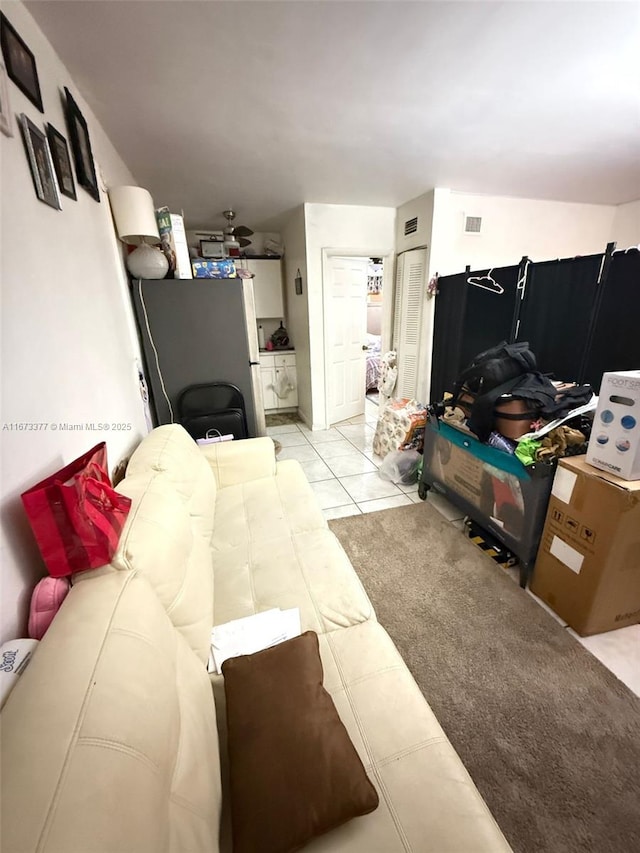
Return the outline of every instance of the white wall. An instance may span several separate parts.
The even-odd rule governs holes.
[[[441,275],[462,272],[467,264],[474,270],[515,264],[526,254],[533,261],[603,252],[612,232],[616,210],[615,206],[583,204],[489,196],[451,191],[442,195],[434,204],[434,227],[438,234],[438,243],[433,242],[432,249],[438,253],[438,271]],[[482,216],[482,230],[480,234],[464,234],[464,216]]]
[[[640,200],[617,206],[615,211],[612,229],[609,240],[617,242],[617,249],[624,249],[634,246],[640,245]]]
[[[323,249],[343,249],[347,252],[375,256],[390,255],[389,261],[385,260],[385,288],[388,295],[386,272],[389,266],[393,266],[393,256],[395,240],[395,220],[396,212],[394,208],[382,207],[305,203],[308,303],[312,417],[314,429],[326,427],[325,414],[325,369],[323,305]]]
[[[397,209],[396,224],[396,253],[430,245],[433,220],[434,194],[436,190],[432,190],[404,204]],[[418,221],[416,232],[407,236],[404,233],[405,223],[415,217]]]
[[[382,334],[382,303],[377,304],[367,303],[367,334],[380,335]]]
[[[134,361],[139,355],[120,247],[115,237],[106,193],[102,191],[99,205],[79,186],[77,202],[62,196],[62,211],[54,210],[36,198],[22,141],[16,126],[13,139],[0,135],[1,176],[2,370],[2,423],[48,423],[46,431],[17,431],[3,427],[0,518],[2,531],[1,550],[2,608],[0,641],[23,635],[31,588],[45,571],[21,505],[20,493],[101,441],[107,439],[110,467],[114,466],[147,431],[138,388]],[[49,121],[67,138],[60,93],[65,84],[73,93],[87,121],[95,156],[106,186],[135,182],[47,41],[21,2],[4,2],[3,11],[35,54],[45,110],[43,117],[12,82],[8,82],[12,113],[25,113],[40,129]],[[124,431],[54,431],[50,424],[89,422],[131,425]]]
[[[305,214],[303,205],[294,210],[283,229],[282,237],[285,248],[284,265],[285,310],[289,337],[295,348],[298,391],[298,408],[300,416],[307,424],[312,425],[312,400],[308,298],[309,294],[305,232]],[[302,294],[295,294],[295,278],[299,268],[302,279]]]

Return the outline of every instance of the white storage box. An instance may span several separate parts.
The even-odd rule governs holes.
[[[626,480],[640,479],[640,370],[604,373],[598,405],[595,416],[586,459],[589,464],[614,474]]]

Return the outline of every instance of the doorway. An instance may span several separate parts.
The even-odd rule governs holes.
[[[352,253],[338,250],[323,250],[325,382],[326,427],[365,415],[365,407],[377,402],[377,384],[381,356],[389,342],[391,321],[389,306],[391,261],[390,256],[361,251]]]
[[[368,265],[367,278],[366,335],[368,350],[366,354],[365,400],[378,405],[379,401],[378,383],[380,376],[382,348],[382,330],[384,262],[382,258],[370,258]]]

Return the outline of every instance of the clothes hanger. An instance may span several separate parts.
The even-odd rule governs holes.
[[[492,278],[493,267],[486,276],[470,276],[467,280],[467,284],[484,289],[496,294],[501,295],[504,293],[504,288]]]

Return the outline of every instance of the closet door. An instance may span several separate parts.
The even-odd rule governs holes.
[[[602,374],[608,371],[640,369],[640,253],[636,250],[614,253],[598,299],[590,346],[585,361],[585,368],[581,380],[592,385],[595,392],[599,392]]]
[[[559,380],[576,381],[580,378],[581,366],[590,328],[603,254],[529,264],[526,283],[520,310],[516,340],[528,341],[531,349],[536,356],[539,370]]]
[[[403,281],[405,258],[404,253],[397,256],[396,263],[396,270],[394,286],[394,303],[393,326],[393,335],[392,348],[397,352],[401,342],[402,299],[403,287]]]
[[[398,379],[394,396],[412,398],[416,396],[424,303],[426,296],[426,270],[427,254],[426,250],[413,250],[399,255],[396,276],[396,289],[394,301],[394,347],[397,353]]]

